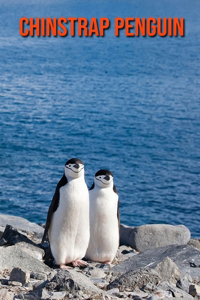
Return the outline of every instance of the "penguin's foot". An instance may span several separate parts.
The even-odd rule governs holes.
[[[86,261],[80,260],[76,260],[72,262],[73,267],[86,267],[88,265]]]
[[[69,266],[64,265],[66,264],[60,264],[60,269],[71,269],[71,267]]]
[[[105,261],[104,264],[110,265],[111,263],[111,261]]]

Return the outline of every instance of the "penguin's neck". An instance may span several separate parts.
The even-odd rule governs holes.
[[[110,184],[106,186],[104,184],[104,187],[101,187],[97,184],[95,184],[95,188],[98,190],[102,190],[100,189],[104,190],[108,190],[111,189],[112,191],[113,187],[113,184],[110,183]]]
[[[68,183],[75,181],[78,182],[79,181],[80,182],[84,182],[84,176],[82,176],[77,178],[69,177],[68,175],[67,179]]]
[[[103,187],[99,187],[97,184],[96,187],[95,187],[98,192],[103,193],[107,191],[112,190],[112,187],[111,186],[102,188]]]

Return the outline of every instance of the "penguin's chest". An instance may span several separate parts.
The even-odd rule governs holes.
[[[78,224],[81,216],[83,212],[89,210],[89,197],[88,190],[85,184],[80,183],[79,185],[76,184],[72,182],[64,186],[60,189],[60,196],[59,205],[57,210],[54,215],[54,219],[56,224],[64,229],[65,228],[69,228]]]
[[[90,190],[90,242],[87,254],[90,259],[97,261],[112,261],[117,250],[119,241],[119,234],[117,213],[118,203],[118,195],[111,190],[105,189],[97,190],[99,189]]]
[[[88,193],[86,185],[83,183],[79,183],[79,184],[72,182],[69,183],[61,188],[60,191],[60,207],[62,210],[65,209],[72,209],[77,207],[81,204],[88,201]]]
[[[100,221],[107,220],[116,219],[117,213],[118,196],[112,191],[102,190],[100,191],[94,191],[91,193],[90,194],[90,207],[91,211],[95,217],[95,218],[99,218],[102,220]]]

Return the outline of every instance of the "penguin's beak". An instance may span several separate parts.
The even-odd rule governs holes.
[[[74,168],[79,169],[80,165],[79,164],[75,164],[74,167]]]
[[[108,181],[110,180],[110,176],[108,175],[107,175],[103,178]]]

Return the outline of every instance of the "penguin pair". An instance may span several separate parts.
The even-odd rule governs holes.
[[[56,263],[63,269],[70,268],[65,265],[71,263],[75,267],[88,265],[82,258],[94,261],[108,264],[112,262],[116,254],[119,244],[119,198],[113,180],[113,174],[107,170],[100,170],[95,175],[93,184],[89,191],[85,182],[84,175],[84,164],[80,159],[72,158],[66,162],[64,173],[61,179],[58,183],[50,206],[48,211],[46,224],[42,242],[43,243],[48,235],[51,251]]]

